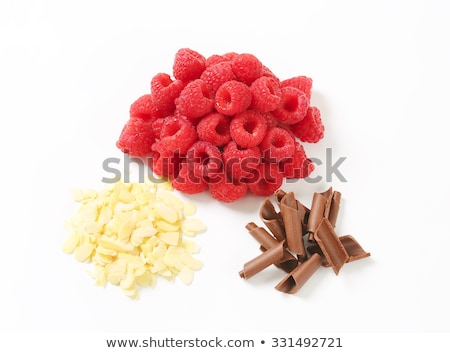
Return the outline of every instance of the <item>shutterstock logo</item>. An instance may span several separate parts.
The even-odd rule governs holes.
[[[243,158],[232,158],[224,162],[221,158],[188,156],[180,160],[176,158],[159,156],[157,162],[160,167],[162,174],[170,174],[177,175],[177,179],[182,182],[184,177],[191,183],[207,182],[211,184],[220,182],[224,175],[239,175],[241,180],[247,183],[255,183],[262,179],[269,183],[280,178],[283,168],[290,168],[290,175],[300,175],[307,183],[318,183],[322,181],[331,182],[337,180],[343,183],[347,181],[340,169],[347,157],[333,157],[332,148],[326,148],[325,159],[312,157],[299,164],[292,158],[286,158],[281,161],[273,160],[266,157],[262,164],[261,159],[253,157]],[[130,182],[132,175],[136,175],[135,171],[137,167],[137,182],[143,182],[147,179],[154,183],[164,183],[165,179],[155,174],[150,167],[155,162],[150,156],[146,159],[131,157],[127,154],[123,154],[123,164],[121,158],[113,157],[106,158],[102,164],[103,171],[109,174],[101,179],[103,183],[114,183],[119,181]],[[297,179],[287,179],[286,182],[295,182]],[[179,173],[181,168],[185,168],[184,173]]]

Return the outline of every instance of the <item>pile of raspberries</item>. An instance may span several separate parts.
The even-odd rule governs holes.
[[[301,142],[315,143],[323,137],[324,131],[319,109],[310,105],[312,81],[309,77],[299,75],[282,81],[276,76],[253,55],[248,53],[239,54],[232,52],[221,55],[213,55],[207,58],[190,48],[181,48],[175,55],[173,66],[173,77],[166,73],[158,73],[151,79],[150,92],[141,96],[131,104],[129,117],[116,144],[121,151],[135,157],[144,158],[155,175],[170,180],[174,189],[189,194],[199,193],[208,190],[213,198],[223,202],[234,202],[249,192],[261,196],[269,196],[281,187],[284,178],[291,179],[306,178],[314,169],[314,165],[306,155]]]

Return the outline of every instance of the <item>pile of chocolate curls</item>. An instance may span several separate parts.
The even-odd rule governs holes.
[[[331,267],[337,276],[344,264],[370,256],[351,235],[338,236],[335,231],[335,227],[341,199],[341,193],[330,188],[322,193],[314,193],[310,209],[297,200],[293,192],[286,192],[280,189],[275,194],[275,198],[279,212],[269,198],[265,199],[260,209],[260,217],[269,231],[251,222],[246,225],[247,230],[260,244],[261,254],[244,264],[243,270],[238,273],[242,278],[247,279],[260,272],[272,264],[288,273],[275,287],[279,291],[290,294],[297,293],[300,289],[317,270],[320,266]]]

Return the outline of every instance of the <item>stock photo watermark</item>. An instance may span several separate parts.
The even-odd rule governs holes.
[[[127,154],[123,155],[123,161],[117,157],[110,157],[105,159],[102,164],[102,170],[109,174],[101,179],[102,183],[114,183],[119,181],[130,182],[137,170],[137,182],[144,182],[148,180],[154,183],[166,183],[167,178],[155,174],[151,167],[155,161],[153,158],[157,158],[157,162],[163,174],[175,175],[178,179],[185,178],[191,183],[199,183],[206,180],[209,184],[220,182],[225,172],[232,172],[239,170],[239,175],[245,175],[241,181],[248,183],[255,183],[262,179],[268,182],[277,178],[274,174],[278,172],[278,168],[271,168],[271,164],[287,166],[292,166],[294,175],[308,175],[303,178],[307,183],[318,183],[322,181],[331,182],[335,180],[342,182],[348,182],[340,169],[347,157],[341,156],[337,158],[333,156],[332,148],[326,148],[324,160],[314,157],[305,160],[299,165],[291,158],[286,158],[280,161],[267,159],[263,162],[258,158],[253,157],[229,159],[225,162],[219,158],[204,156],[188,156],[182,160],[175,161],[174,156],[166,157],[161,156],[155,157],[149,157],[145,159],[132,157]],[[315,170],[310,174],[306,172],[313,164]],[[287,183],[296,181],[296,178],[286,179]],[[179,173],[181,168],[186,168],[185,173]],[[261,164],[264,168],[258,168]]]

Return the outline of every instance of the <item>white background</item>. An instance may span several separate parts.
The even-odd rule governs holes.
[[[449,11],[444,1],[230,1],[222,2],[192,1],[2,1],[0,8],[0,60],[1,172],[0,309],[0,333],[125,332],[148,333],[279,332],[292,336],[307,332],[450,332],[449,275],[449,205],[448,131],[450,84],[450,38]],[[206,222],[209,230],[195,238],[202,248],[198,256],[205,264],[190,286],[161,280],[154,289],[143,289],[139,301],[130,300],[116,287],[97,288],[85,271],[89,268],[60,251],[66,235],[63,224],[76,210],[70,194],[73,188],[98,188],[105,174],[101,163],[108,157],[124,158],[114,145],[135,98],[149,91],[150,77],[159,72],[170,72],[175,51],[187,46],[207,56],[231,51],[252,53],[282,79],[302,74],[314,78],[312,103],[320,108],[326,129],[325,138],[315,145],[304,145],[309,156],[324,160],[326,148],[332,148],[333,158],[347,157],[339,169],[347,182],[334,178],[316,183],[296,182],[284,186],[307,205],[313,192],[326,190],[331,185],[343,195],[337,230],[341,234],[352,234],[373,256],[345,266],[337,277],[330,269],[321,268],[297,295],[286,295],[273,288],[285,274],[273,267],[246,282],[237,275],[243,264],[259,253],[257,244],[244,228],[249,220],[261,224],[258,214],[261,199],[252,196],[231,205],[218,204],[206,195],[192,196],[198,207],[197,216]],[[325,165],[318,166],[314,175],[326,177]]]

